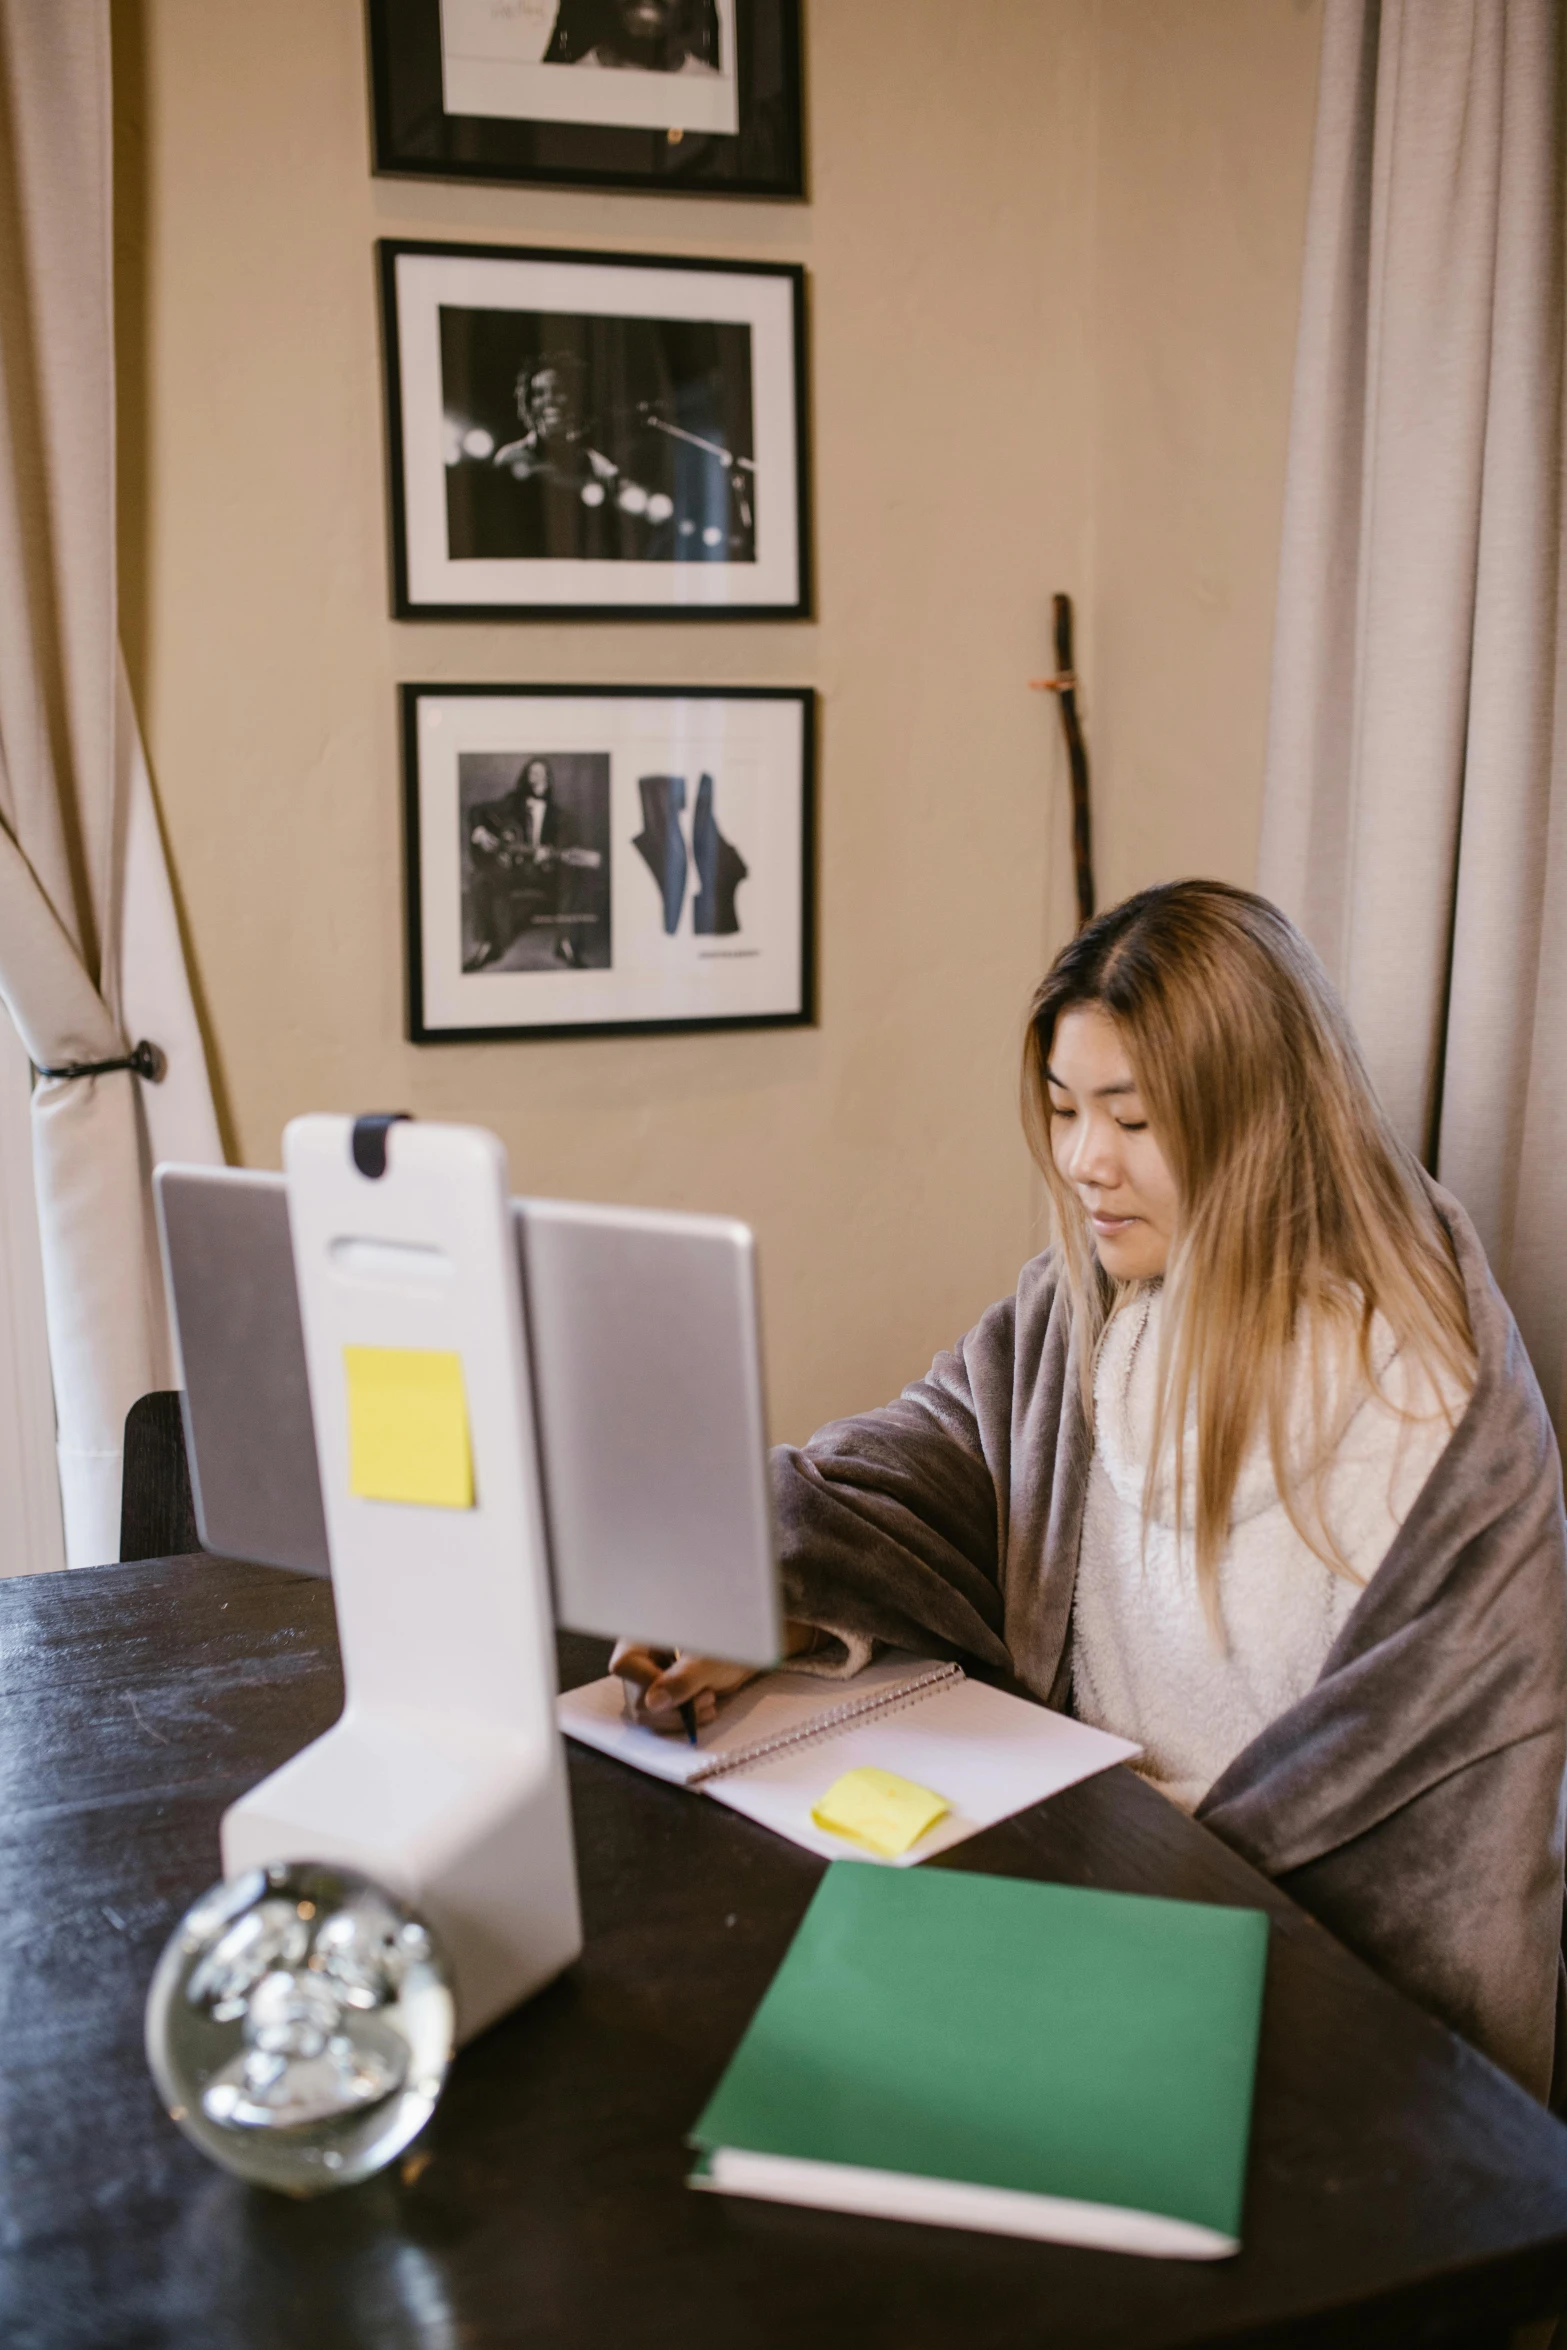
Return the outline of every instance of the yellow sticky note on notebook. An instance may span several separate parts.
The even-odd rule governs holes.
[[[857,1768],[839,1777],[813,1807],[812,1820],[827,1831],[854,1839],[886,1858],[898,1858],[952,1807],[943,1797],[895,1774],[870,1766]]]
[[[343,1349],[348,1391],[351,1492],[360,1498],[468,1510],[475,1504],[472,1454],[460,1355],[454,1352],[349,1345]]]

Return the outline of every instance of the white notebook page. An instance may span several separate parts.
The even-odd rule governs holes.
[[[882,1859],[865,1846],[819,1827],[810,1817],[812,1808],[840,1774],[867,1764],[893,1772],[943,1797],[952,1808],[903,1855],[882,1865],[911,1866],[955,1845],[989,1825],[1140,1751],[1137,1746],[970,1679],[942,1684],[904,1708],[835,1730],[832,1734],[717,1778],[699,1790],[826,1858]]]
[[[952,1809],[890,1866],[912,1866],[1055,1792],[1139,1752],[1138,1746],[963,1677],[943,1681],[884,1712],[839,1725],[810,1740],[702,1782],[692,1791],[712,1797],[825,1858],[881,1859],[865,1846],[819,1827],[810,1817],[814,1805],[842,1773],[867,1764],[896,1773],[942,1796]],[[772,1674],[728,1700],[696,1748],[624,1720],[619,1683],[613,1677],[569,1693],[559,1701],[560,1724],[567,1733],[665,1779],[684,1784],[716,1754],[802,1727],[834,1705],[885,1694],[931,1670],[930,1662],[893,1653],[844,1684],[787,1673]]]
[[[655,1776],[683,1785],[734,1751],[800,1731],[840,1707],[884,1700],[933,1673],[955,1670],[900,1651],[889,1651],[850,1680],[836,1680],[785,1669],[763,1675],[724,1700],[713,1723],[699,1729],[694,1747],[680,1730],[665,1734],[626,1718],[623,1683],[612,1675],[564,1694],[558,1701],[558,1718],[563,1732]]]

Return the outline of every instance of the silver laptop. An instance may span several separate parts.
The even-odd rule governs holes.
[[[779,1616],[768,1478],[753,1235],[730,1219],[532,1199],[514,1202],[557,1620],[567,1627],[766,1663],[778,1655]],[[185,1426],[198,1530],[206,1549],[322,1575],[329,1567],[283,1178],[277,1174],[161,1166],[154,1177],[159,1225],[181,1369]]]

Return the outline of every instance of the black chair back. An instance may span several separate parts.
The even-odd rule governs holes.
[[[133,1404],[126,1418],[124,1433],[120,1558],[122,1562],[194,1553],[200,1549],[185,1442],[179,1390],[147,1393]]]

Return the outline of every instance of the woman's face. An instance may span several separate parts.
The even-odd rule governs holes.
[[[1054,1162],[1087,1210],[1099,1260],[1112,1277],[1124,1280],[1148,1279],[1164,1274],[1175,1229],[1178,1195],[1174,1177],[1149,1126],[1118,1029],[1109,1015],[1099,1006],[1077,1006],[1063,1013],[1057,1023],[1047,1072]]]

